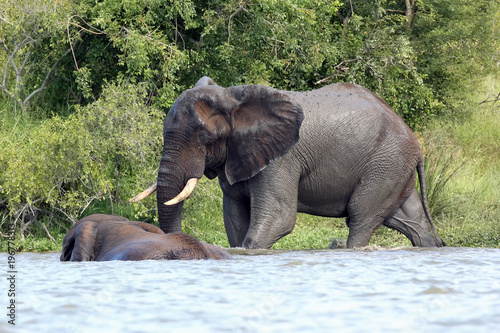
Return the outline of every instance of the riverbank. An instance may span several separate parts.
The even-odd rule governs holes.
[[[425,131],[418,133],[426,159],[426,169],[427,197],[436,228],[441,238],[451,247],[481,247],[500,248],[500,108],[496,105],[479,105],[466,119],[458,121],[436,121],[428,125]],[[217,181],[203,178],[184,206],[184,231],[203,241],[229,247],[223,224],[222,209],[222,194]],[[334,219],[298,214],[296,225],[292,233],[276,243],[273,249],[318,249],[327,248],[332,239],[347,239],[348,231],[343,219]],[[17,229],[13,246],[20,251],[31,251],[38,252],[61,249],[62,240],[71,224],[67,221],[40,215],[37,219],[24,224],[25,230]],[[122,200],[113,202],[107,199],[92,202],[86,210],[82,213],[82,217],[93,213],[110,213],[154,223],[156,218],[154,198],[148,198],[149,202],[141,208],[124,204],[127,195],[122,194]],[[390,247],[411,245],[405,236],[381,226],[373,235],[370,244]],[[38,126],[34,121],[14,121],[2,121],[2,125],[10,126],[6,131],[13,135],[6,137],[0,142],[4,147],[12,144],[12,140],[22,141],[24,136]],[[0,218],[1,230],[7,230],[12,221],[8,216],[5,207]],[[0,240],[0,252],[6,252],[8,248],[7,238],[3,237]],[[123,178],[122,182],[133,182]]]

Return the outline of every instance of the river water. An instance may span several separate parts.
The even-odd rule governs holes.
[[[401,248],[359,251],[343,250],[308,251],[258,251],[230,250],[235,259],[226,261],[202,260],[189,261],[93,262],[72,263],[59,261],[59,253],[16,253],[16,327],[7,323],[9,317],[1,315],[0,332],[197,332],[463,332],[500,332],[500,249],[450,248],[431,249]],[[6,278],[2,279],[4,305],[8,305]],[[0,262],[7,263],[7,254],[0,253]]]

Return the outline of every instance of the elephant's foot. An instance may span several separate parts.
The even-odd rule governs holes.
[[[329,246],[327,247],[330,249],[343,249],[347,248],[347,241],[344,239],[333,238]]]

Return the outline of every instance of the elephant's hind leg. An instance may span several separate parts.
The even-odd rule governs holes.
[[[383,222],[384,218],[376,215],[372,215],[374,216],[358,217],[356,216],[347,218],[346,223],[349,228],[349,233],[347,241],[347,248],[357,248],[367,246],[374,232]]]
[[[413,246],[426,247],[444,246],[444,244],[438,235],[433,235],[427,219],[417,190],[414,188],[409,197],[404,201],[399,209],[390,217],[385,220],[383,224],[388,227],[403,233],[411,242]]]
[[[389,213],[388,209],[382,209],[376,208],[381,206],[384,204],[382,200],[372,200],[363,196],[351,199],[349,211],[349,216],[346,220],[346,223],[349,229],[349,233],[347,241],[347,248],[354,248],[367,246],[375,230],[384,222],[385,218]]]
[[[398,176],[398,169],[387,169],[382,171],[377,170],[361,179],[358,186],[354,191],[348,204],[348,218],[346,222],[349,228],[349,234],[346,247],[350,248],[367,246],[374,231],[381,226],[388,216],[390,216],[401,204],[410,193],[414,185],[415,181],[414,174],[410,174],[406,177]],[[407,180],[405,182],[397,181],[402,178]]]

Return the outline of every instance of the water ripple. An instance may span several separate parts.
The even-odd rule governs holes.
[[[434,249],[401,248],[395,249],[371,248],[360,251],[344,250],[310,251],[262,251],[230,249],[236,260],[226,261],[168,261],[59,263],[59,253],[17,253],[18,271],[18,320],[15,330],[4,321],[0,323],[0,332],[161,332],[330,332],[334,330],[345,332],[379,332],[492,332],[498,329],[500,322],[500,249],[448,248]],[[6,254],[1,253],[0,260],[6,262]]]

